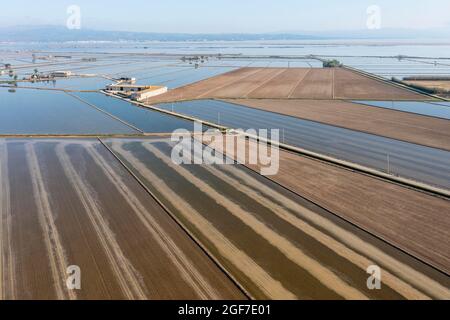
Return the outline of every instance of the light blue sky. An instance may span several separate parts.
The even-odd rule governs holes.
[[[105,0],[4,0],[0,12],[0,26],[6,26],[30,24],[57,24],[64,25],[67,18],[66,10],[68,6],[74,4],[80,6],[82,14],[82,27],[95,29],[158,32],[188,32],[195,33],[204,32],[209,33],[232,32],[252,33],[263,32],[348,30],[364,29],[366,25],[366,8],[371,5],[379,5],[382,11],[382,28],[416,28],[420,29],[450,27],[450,0],[429,0],[425,1],[411,0],[295,0],[182,0],[131,0],[127,1]]]

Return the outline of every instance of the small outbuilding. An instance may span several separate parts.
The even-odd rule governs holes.
[[[122,82],[117,83],[108,85],[105,90],[112,93],[119,94],[123,96],[126,96],[131,99],[137,101],[141,101],[151,97],[153,97],[167,92],[168,88],[164,86],[138,85],[130,84]]]
[[[72,73],[71,71],[55,71],[50,74],[51,77],[56,77],[56,78],[60,77],[62,78],[69,77],[73,74]]]

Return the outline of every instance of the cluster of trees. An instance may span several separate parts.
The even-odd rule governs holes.
[[[204,63],[206,59],[207,60],[210,58],[207,56],[200,55],[202,56],[194,56],[188,57],[184,56],[180,59],[184,62],[188,61],[190,63],[195,62],[199,62]]]
[[[323,62],[323,67],[326,68],[341,67],[342,65],[343,64],[339,61],[335,59],[331,60],[328,60]]]
[[[0,73],[1,76],[6,70],[10,70],[8,72],[9,77],[14,79],[14,81],[17,81],[18,77],[15,73],[10,64],[5,64],[5,71],[1,70],[3,71]]]

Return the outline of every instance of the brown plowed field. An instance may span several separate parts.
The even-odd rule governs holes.
[[[412,99],[423,100],[423,96],[406,90],[403,90],[391,85],[365,77],[355,72],[346,69],[338,68],[335,73],[335,99],[342,99],[369,100],[373,99],[392,100]]]
[[[184,86],[182,90],[172,90],[165,94],[157,97],[161,97],[162,101],[174,101],[179,100],[190,99],[190,97],[196,97],[200,98],[207,97],[211,94],[210,93],[237,81],[244,81],[247,77],[251,77],[261,70],[257,68],[240,68],[242,69],[237,69],[230,72],[195,83]]]
[[[311,69],[293,68],[291,69],[287,69],[267,83],[259,87],[248,95],[249,98],[284,98],[289,97],[294,90],[305,77]]]
[[[168,139],[153,138],[144,140],[128,139],[113,139],[105,141],[124,162],[186,227],[254,297],[266,299],[409,299],[450,298],[450,279],[446,276],[315,205],[240,165],[176,165],[171,158],[173,143]],[[381,266],[383,283],[381,290],[368,290],[367,285],[367,267],[374,264]],[[346,197],[347,202],[355,197]]]
[[[306,75],[304,79],[300,82],[288,98],[299,98],[322,99],[333,99],[333,90],[334,82],[333,80],[335,69],[328,68],[326,69],[314,69]]]
[[[450,150],[450,121],[448,120],[424,116],[393,110],[372,107],[348,102],[333,100],[283,100],[261,99],[234,99],[227,102],[235,103],[263,110],[287,115],[359,131],[432,147]]]
[[[0,160],[1,228],[0,247],[1,299],[244,299],[242,292],[116,160],[105,147],[95,140],[31,140],[0,140]],[[66,285],[67,269],[72,264],[81,268],[81,290],[68,290]]]
[[[231,98],[238,96],[241,97],[245,97],[254,90],[270,81],[275,77],[279,75],[283,70],[279,69],[268,68],[266,69],[262,68],[257,72],[253,74],[249,77],[247,77],[238,81],[239,85],[237,85],[234,83],[228,85],[211,92],[210,95]]]
[[[293,98],[302,99],[356,99],[379,100],[393,99],[402,100],[427,100],[425,96],[388,84],[342,68],[325,69],[317,68],[252,68],[246,67],[169,91],[168,93],[148,99],[146,103],[153,104],[165,102],[173,102],[181,100],[187,100],[217,98],[226,98],[235,99],[248,97],[258,99],[274,98],[285,99]]]
[[[448,214],[450,210],[450,201],[429,195],[375,178],[285,151],[280,151],[279,172],[270,179],[301,195],[317,204],[350,221],[417,257],[439,268],[445,272],[450,274],[450,219]],[[259,165],[248,165],[253,169],[259,171]],[[256,143],[250,143],[252,149],[256,149]],[[216,150],[224,150],[219,145]]]

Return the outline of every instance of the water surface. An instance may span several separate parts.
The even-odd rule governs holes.
[[[31,89],[16,89],[16,92],[10,92],[5,88],[0,88],[0,134],[124,134],[137,133],[139,132],[105,114],[76,99],[63,92],[57,91],[47,91]]]
[[[363,165],[394,174],[414,179],[435,185],[450,188],[450,152],[361,132],[297,118],[215,100],[202,100],[158,105],[162,108],[184,114],[232,128],[245,129],[279,129],[281,142],[287,144]]]
[[[379,107],[383,108],[396,110],[424,115],[429,116],[442,118],[450,120],[450,103],[446,106],[444,102],[434,102],[412,101],[354,101],[354,102],[366,105]]]
[[[76,93],[76,95],[86,101],[119,118],[148,133],[168,133],[178,129],[193,130],[193,122],[163,113],[151,110],[147,108],[139,107],[131,103],[112,97],[107,96],[101,93],[83,93]]]

